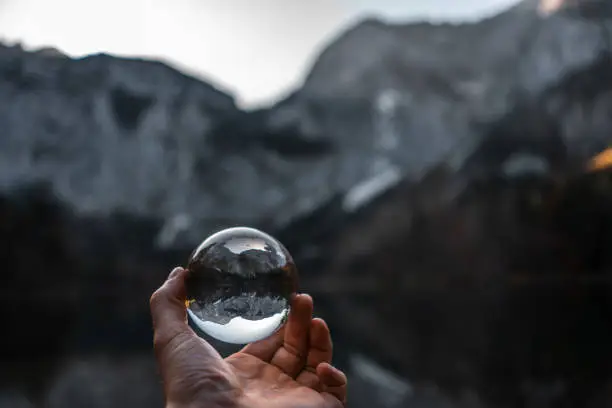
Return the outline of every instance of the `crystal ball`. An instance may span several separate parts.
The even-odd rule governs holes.
[[[186,281],[187,303],[188,316],[197,327],[210,336],[225,343],[244,344],[264,339],[276,332],[285,322],[290,310],[290,303],[297,290],[297,269],[291,256],[285,247],[277,240],[264,232],[252,228],[238,227],[223,230],[212,235],[203,241],[190,256],[187,267],[189,271]]]

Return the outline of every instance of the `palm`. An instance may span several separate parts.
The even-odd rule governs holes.
[[[343,406],[346,393],[346,376],[331,366],[332,348],[330,333],[325,323],[319,319],[312,319],[312,299],[302,294],[296,297],[286,325],[268,339],[247,345],[243,350],[224,359],[207,342],[200,338],[187,326],[184,305],[184,273],[174,274],[156,293],[166,291],[172,296],[152,296],[152,311],[155,329],[155,348],[164,381],[166,396],[169,406],[176,407],[205,405],[209,407],[324,408],[334,408]]]
[[[239,353],[229,357],[226,361],[232,368],[239,380],[244,401],[243,406],[274,408],[301,407],[305,408],[314,407],[341,407],[340,401],[320,393],[323,387],[318,379],[316,384],[312,384],[313,388],[299,382],[274,365],[265,362],[255,357],[245,353]]]

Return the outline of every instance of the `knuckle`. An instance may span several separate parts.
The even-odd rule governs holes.
[[[318,376],[310,372],[302,372],[298,377],[298,383],[306,387],[319,391],[323,390],[323,386]]]
[[[299,360],[303,360],[305,357],[304,353],[300,350],[300,348],[294,345],[289,343],[285,343],[284,345],[284,349],[291,355],[295,358]]]
[[[317,375],[316,366],[313,367],[312,365],[306,365],[308,366],[304,367],[304,371],[307,372],[311,373],[315,375]]]
[[[161,288],[155,291],[151,296],[149,301],[151,309],[154,309],[158,307],[164,300],[164,296]]]

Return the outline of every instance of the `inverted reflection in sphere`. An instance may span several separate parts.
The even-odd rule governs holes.
[[[187,309],[189,317],[197,327],[210,336],[227,343],[244,344],[260,340],[268,337],[279,329],[285,321],[290,309],[290,302],[297,289],[297,271],[291,255],[281,243],[269,235],[258,230],[244,227],[221,230],[207,238],[192,254],[187,265],[189,272],[186,283],[187,291]]]

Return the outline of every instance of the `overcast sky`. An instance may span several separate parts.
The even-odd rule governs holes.
[[[71,55],[81,55],[98,52],[107,52],[119,55],[151,56],[161,58],[184,70],[202,77],[235,94],[242,106],[252,106],[273,101],[300,83],[320,49],[343,28],[368,14],[374,14],[398,21],[421,19],[448,20],[473,20],[493,14],[519,1],[517,0],[103,0],[0,0],[0,39],[10,42],[19,41],[30,47],[53,46]]]

